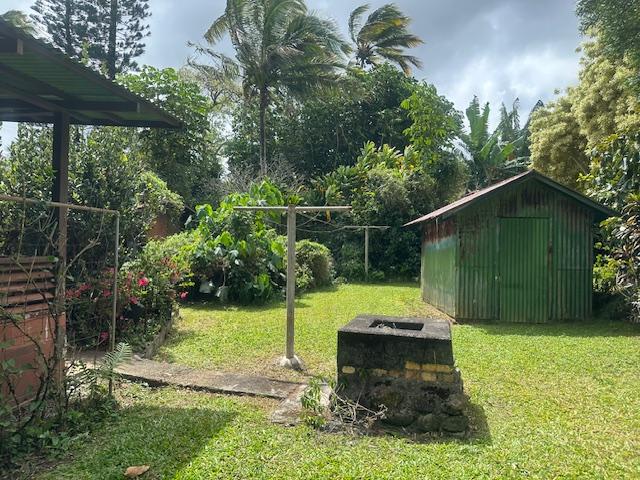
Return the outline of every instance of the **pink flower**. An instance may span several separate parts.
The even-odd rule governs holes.
[[[89,284],[85,283],[83,283],[78,289],[79,292],[81,293],[86,291],[90,289],[91,288]]]
[[[183,300],[187,298],[188,294],[187,292],[181,292],[179,296],[181,297],[179,298]]]
[[[150,284],[148,278],[144,277],[143,277],[138,280],[138,286],[141,287],[145,287]]]
[[[105,297],[110,297],[111,295],[111,291],[106,289],[102,291],[102,296]]]
[[[99,337],[99,342],[103,342],[107,340],[109,337],[109,333],[105,331],[104,332],[100,332]]]
[[[140,303],[138,298],[134,296],[131,296],[129,299],[130,303],[135,304],[137,304],[136,305]]]

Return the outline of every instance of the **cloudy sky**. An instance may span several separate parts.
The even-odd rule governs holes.
[[[516,97],[521,100],[521,117],[525,117],[538,99],[545,101],[553,98],[555,89],[566,87],[576,81],[579,57],[575,50],[580,41],[574,10],[574,0],[395,0],[396,4],[413,19],[412,29],[425,40],[425,44],[412,52],[424,61],[423,69],[414,74],[435,84],[440,92],[452,100],[460,110],[464,110],[474,94],[494,105],[494,113],[502,101],[510,105]],[[190,53],[187,41],[198,42],[207,27],[223,10],[225,0],[150,0],[152,15],[150,20],[151,34],[147,43],[147,50],[140,62],[160,67],[181,67]],[[367,0],[307,0],[308,5],[322,15],[333,18],[345,31],[349,11]],[[0,10],[17,9],[29,11],[33,0],[0,0]],[[390,0],[369,0],[371,7],[380,6]],[[6,140],[9,133],[6,127],[3,135]],[[220,48],[228,50],[228,45],[222,44]]]

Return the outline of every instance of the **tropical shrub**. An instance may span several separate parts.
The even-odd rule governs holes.
[[[279,189],[268,180],[264,180],[259,184],[252,186],[249,192],[228,195],[215,211],[211,205],[201,205],[196,208],[196,214],[190,221],[196,224],[197,240],[193,253],[192,265],[194,278],[200,285],[200,292],[206,293],[210,292],[221,298],[242,303],[264,302],[281,293],[285,278],[283,273],[285,250],[284,242],[270,225],[278,225],[281,215],[271,212],[244,212],[234,211],[235,206],[284,205],[285,200]]]
[[[174,306],[179,298],[186,299],[186,292],[190,285],[190,263],[189,252],[194,242],[195,232],[186,232],[161,240],[152,240],[142,249],[137,257],[123,265],[118,274],[118,286],[116,334],[118,341],[125,341],[135,348],[143,347],[169,321]],[[106,268],[97,275],[67,290],[67,308],[69,337],[74,344],[81,346],[104,346],[109,338],[109,327],[112,315],[113,287],[113,268]]]
[[[604,233],[602,237],[607,239],[607,252],[600,260],[599,265],[607,265],[611,268],[615,268],[615,285],[612,289],[612,293],[619,293],[624,296],[635,320],[640,322],[640,193],[640,133],[612,135],[591,152],[590,172],[581,178],[587,193],[621,213],[620,217],[614,217],[603,224]],[[596,276],[596,282],[600,278]]]
[[[307,239],[296,242],[296,288],[300,290],[304,290],[331,285],[334,278],[334,269],[333,258],[329,249],[324,245]]]
[[[338,216],[330,222],[336,227],[325,226],[324,232],[314,233],[308,236],[327,245],[335,256],[337,274],[349,280],[364,279],[364,246],[362,230],[344,229],[347,225],[367,225],[390,226],[387,230],[370,232],[370,274],[375,271],[376,278],[412,278],[418,275],[420,264],[420,232],[418,228],[406,228],[404,224],[458,197],[466,186],[465,166],[453,155],[444,151],[427,162],[411,145],[402,153],[387,145],[377,147],[372,143],[366,143],[353,167],[340,167],[328,174],[312,180],[306,195],[307,204],[344,204],[353,206],[351,213]]]

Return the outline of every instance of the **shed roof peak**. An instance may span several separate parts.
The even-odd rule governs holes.
[[[576,201],[593,210],[598,213],[598,217],[602,219],[618,215],[618,213],[611,209],[572,189],[565,186],[546,176],[534,169],[531,169],[501,181],[483,189],[470,193],[455,201],[407,223],[403,226],[408,226],[441,218],[447,218],[472,205],[491,196],[505,188],[535,179],[555,190],[574,199]]]

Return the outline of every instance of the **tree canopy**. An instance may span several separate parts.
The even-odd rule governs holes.
[[[224,13],[213,22],[205,34],[205,39],[213,45],[228,33],[235,50],[238,71],[246,99],[256,98],[259,117],[260,168],[264,175],[267,170],[268,157],[266,124],[267,110],[272,103],[274,97],[285,93],[292,96],[300,96],[319,86],[328,85],[336,80],[337,69],[343,65],[343,55],[349,50],[335,24],[308,11],[305,0],[227,0]]]
[[[581,22],[581,28],[583,32],[588,34],[597,31],[606,53],[617,60],[623,60],[626,56],[636,67],[640,67],[640,44],[638,40],[640,36],[640,4],[632,0],[577,0],[576,12]]]

